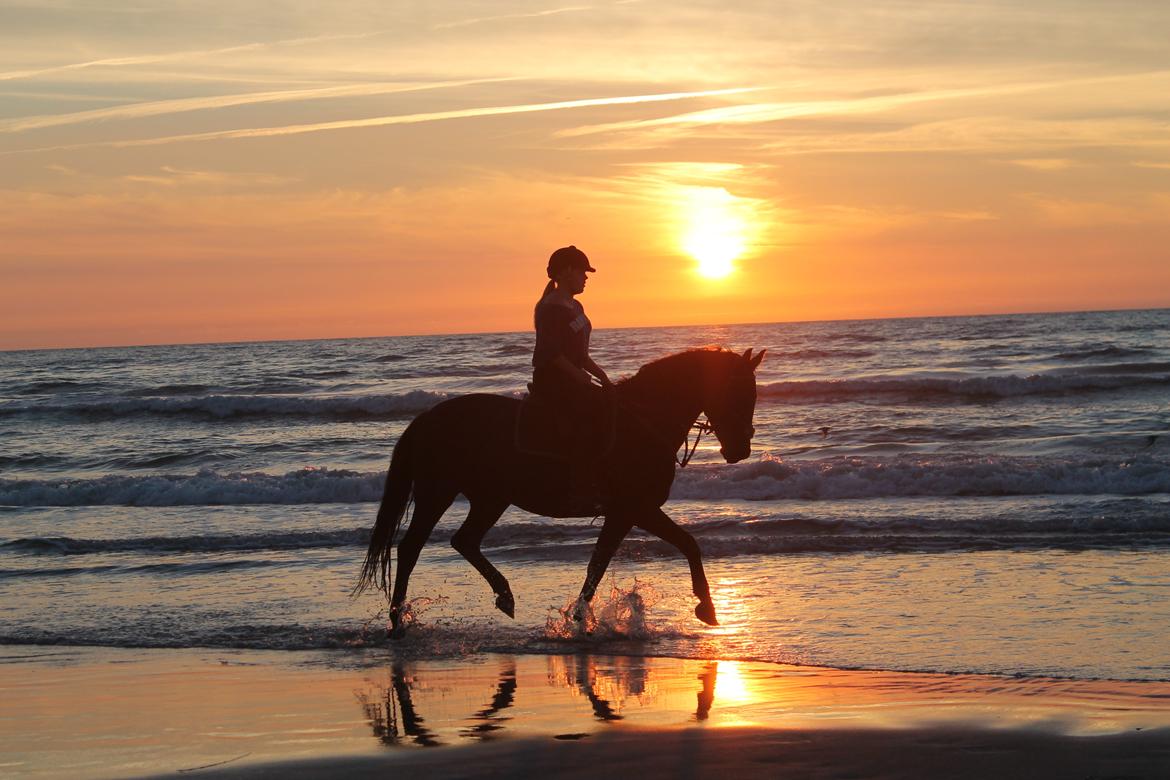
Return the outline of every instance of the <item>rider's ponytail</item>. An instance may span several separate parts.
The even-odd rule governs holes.
[[[541,300],[556,289],[556,280],[550,279],[543,291],[539,300],[538,299],[537,308],[539,305],[540,300]],[[534,306],[534,323],[535,325],[536,313],[536,309]]]

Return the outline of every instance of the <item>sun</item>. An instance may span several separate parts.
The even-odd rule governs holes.
[[[742,254],[744,247],[742,237],[735,232],[733,225],[713,221],[709,224],[697,225],[693,227],[684,240],[684,249],[698,262],[697,273],[708,278],[724,278],[734,270],[733,261]]]
[[[723,188],[707,187],[690,188],[686,204],[687,219],[681,242],[683,250],[698,262],[696,270],[704,278],[719,279],[729,276],[735,269],[734,261],[745,252],[746,244],[746,223],[737,206],[736,199]]]

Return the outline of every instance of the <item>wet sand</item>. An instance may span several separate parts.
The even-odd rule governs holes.
[[[36,777],[241,776],[369,777],[409,771],[412,777],[595,776],[606,770],[654,777],[777,774],[794,777],[1170,777],[1170,684],[850,671],[753,663],[591,655],[481,655],[453,660],[392,660],[387,651],[291,652],[192,650],[123,650],[53,647],[7,647],[0,660],[0,775]]]

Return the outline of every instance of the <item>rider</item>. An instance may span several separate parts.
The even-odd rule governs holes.
[[[555,250],[548,260],[547,273],[549,281],[534,311],[536,342],[533,357],[533,392],[552,401],[571,418],[574,424],[571,476],[575,493],[596,478],[591,472],[599,449],[596,434],[607,408],[605,392],[613,387],[607,375],[588,354],[592,325],[575,296],[583,292],[586,284],[586,273],[595,271],[584,252],[573,245]],[[596,377],[602,387],[593,384],[592,377]]]

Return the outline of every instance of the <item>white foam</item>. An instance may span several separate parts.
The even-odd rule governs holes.
[[[942,378],[907,378],[875,377],[822,381],[785,381],[762,384],[757,388],[759,396],[765,399],[802,402],[865,397],[894,397],[914,399],[928,399],[952,397],[958,400],[969,398],[1006,398],[1022,396],[1060,394],[1118,389],[1143,385],[1170,385],[1170,376],[1162,374],[1111,374],[1107,373],[1071,374],[1008,375],[946,379]]]
[[[1039,457],[960,455],[900,455],[885,457],[840,457],[810,460],[789,460],[765,455],[755,461],[736,465],[693,466],[677,474],[672,498],[772,500],[787,499],[837,499],[912,496],[987,496],[1055,494],[1095,495],[1099,494],[1136,495],[1170,492],[1170,462],[1152,457],[1124,460],[1113,458]]]
[[[158,506],[350,503],[379,501],[383,492],[384,472],[358,472],[346,470],[307,468],[276,475],[259,472],[235,472],[222,474],[212,470],[202,470],[194,474],[135,476],[115,475],[91,479],[43,480],[0,480],[0,505],[21,506],[72,506],[95,505]]]
[[[404,393],[354,396],[268,395],[216,395],[181,397],[114,398],[59,404],[7,404],[0,407],[0,414],[70,414],[83,416],[117,418],[147,414],[170,415],[197,415],[221,419],[239,417],[291,416],[336,418],[413,416],[452,396],[447,393],[416,390]]]
[[[693,465],[677,472],[672,494],[675,499],[724,500],[838,499],[913,496],[1014,496],[1051,494],[1074,495],[1141,495],[1170,492],[1170,462],[1161,457],[1147,456],[1126,460],[1102,457],[1029,457],[966,454],[940,455],[848,456],[809,460],[790,460],[767,455],[736,465]],[[352,503],[381,501],[385,472],[306,468],[279,474],[202,470],[194,474],[135,476],[116,475],[90,479],[0,480],[0,506],[66,506],[99,505],[157,506]]]

